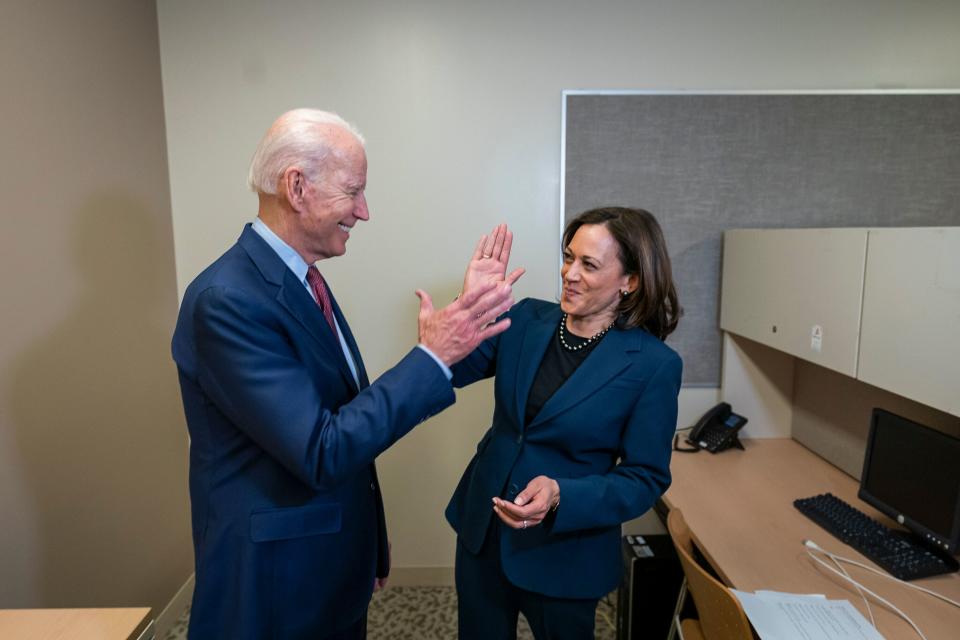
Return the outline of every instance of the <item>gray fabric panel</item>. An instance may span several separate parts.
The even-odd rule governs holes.
[[[684,358],[684,384],[719,386],[721,341],[718,327],[722,232],[727,229],[767,227],[960,226],[960,94],[804,94],[782,95],[567,95],[566,139],[565,222],[586,209],[606,205],[640,206],[653,212],[665,230],[685,317],[668,341]]]

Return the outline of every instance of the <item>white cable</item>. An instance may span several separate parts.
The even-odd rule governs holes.
[[[842,561],[859,567],[867,570],[880,576],[898,583],[910,588],[920,591],[946,602],[956,607],[960,608],[960,602],[955,601],[941,594],[921,586],[913,584],[897,578],[886,572],[878,570],[872,567],[851,559],[835,555],[821,548],[815,542],[808,540],[804,541],[805,546],[822,552],[829,556],[833,559]]]
[[[927,640],[926,636],[922,633],[915,623],[903,612],[890,602],[877,594],[834,568],[816,556],[808,549],[806,552],[812,559],[827,569],[845,580],[862,589],[879,601],[886,605],[909,623],[922,640]],[[818,546],[816,550],[823,551]],[[805,542],[806,546],[812,548]]]
[[[846,577],[852,581],[852,578],[839,562],[839,560],[846,560],[826,550],[821,548],[812,541],[806,539],[804,542],[805,546],[825,553],[843,573]],[[867,610],[872,625],[876,628],[876,622],[872,612],[872,608],[863,591],[857,582],[853,582],[854,586],[861,597]]]
[[[858,583],[853,582],[854,586],[861,597],[867,610],[872,625],[876,628],[876,622],[872,612],[872,608],[862,589],[860,587]],[[827,554],[839,570],[842,571],[845,576],[852,581],[852,578],[846,570],[840,563],[837,556],[829,552],[822,550]]]

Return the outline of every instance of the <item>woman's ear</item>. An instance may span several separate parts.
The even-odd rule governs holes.
[[[639,276],[636,274],[632,274],[627,277],[626,289],[628,294],[632,293],[638,289],[639,283]]]

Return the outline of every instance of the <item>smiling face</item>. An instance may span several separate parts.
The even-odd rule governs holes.
[[[563,254],[564,258],[561,273],[563,284],[563,292],[560,304],[562,309],[572,321],[595,325],[602,328],[610,324],[616,317],[620,299],[620,290],[631,291],[637,287],[637,276],[625,274],[619,255],[619,245],[604,224],[585,224],[577,230]]]
[[[295,231],[297,250],[309,264],[318,260],[343,255],[346,251],[346,243],[353,228],[358,222],[369,220],[369,214],[365,194],[367,162],[363,147],[352,135],[340,129],[331,146],[333,151],[324,163],[324,169],[316,179],[310,181],[302,173],[299,178],[302,197],[298,202]]]

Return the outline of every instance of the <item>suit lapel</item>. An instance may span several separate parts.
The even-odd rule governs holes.
[[[307,291],[305,285],[299,281],[273,250],[248,224],[245,228],[238,242],[246,251],[266,281],[278,287],[276,300],[286,311],[300,323],[307,333],[324,349],[337,365],[344,378],[356,392],[357,386],[347,364],[339,342],[328,327],[322,313],[316,303]],[[342,315],[337,320],[341,321]]]
[[[527,401],[534,378],[539,368],[545,352],[554,331],[558,328],[561,314],[558,306],[552,306],[540,312],[537,317],[529,322],[523,335],[523,339],[519,353],[516,378],[516,413],[519,425],[523,425]]]
[[[614,330],[607,334],[574,372],[548,400],[527,428],[535,427],[568,410],[594,393],[619,374],[631,364],[631,358],[627,355],[628,351],[640,349],[635,332]]]
[[[334,313],[337,323],[342,333],[357,369],[357,375],[361,390],[369,386],[369,382],[363,361],[357,344],[346,320],[328,284],[328,290]]]

